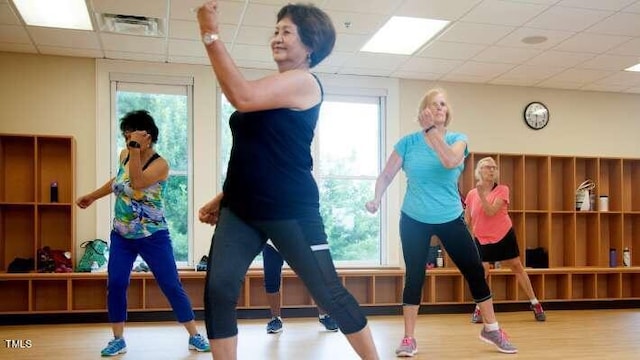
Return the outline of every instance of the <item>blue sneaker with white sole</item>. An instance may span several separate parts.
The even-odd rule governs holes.
[[[108,344],[101,352],[101,356],[113,356],[126,353],[127,351],[125,340],[121,337],[122,338],[115,338],[111,340]]]
[[[190,336],[189,339],[189,350],[195,350],[199,352],[210,352],[210,348],[209,341],[199,334],[195,334],[197,335]]]

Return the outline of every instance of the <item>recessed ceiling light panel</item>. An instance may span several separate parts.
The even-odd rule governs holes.
[[[85,0],[13,0],[16,7],[22,18],[27,25],[34,26],[60,28],[82,30],[93,30],[93,28],[86,5]]]
[[[449,21],[420,18],[394,16],[384,25],[374,35],[364,46],[361,51],[368,52],[385,53],[407,55],[412,54],[426,43],[446,27]]]

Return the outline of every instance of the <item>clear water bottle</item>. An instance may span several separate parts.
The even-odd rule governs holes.
[[[440,249],[438,249],[437,252],[436,263],[436,267],[440,268],[444,267],[444,262],[443,251]]]
[[[628,247],[625,247],[623,251],[623,265],[626,267],[630,267],[631,265],[631,256],[630,251]]]

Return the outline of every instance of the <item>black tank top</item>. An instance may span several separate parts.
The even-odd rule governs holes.
[[[229,120],[233,141],[226,178],[223,188],[224,196],[221,205],[228,207],[237,215],[246,220],[277,220],[302,218],[317,215],[319,211],[319,197],[317,185],[312,175],[313,166],[310,148],[323,98],[323,89],[315,74],[322,94],[321,101],[310,109],[299,111],[284,108],[250,112],[234,112]]]

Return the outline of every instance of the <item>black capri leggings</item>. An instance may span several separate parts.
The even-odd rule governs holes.
[[[474,300],[477,303],[488,300],[492,296],[484,275],[484,271],[476,245],[468,230],[462,215],[454,220],[443,224],[429,224],[420,222],[411,218],[407,214],[401,213],[400,224],[400,235],[406,269],[405,280],[405,285],[403,293],[403,303],[407,305],[419,305],[421,301],[422,290],[426,274],[426,267],[431,236],[437,235],[449,256],[459,269],[467,282]]]
[[[222,208],[210,249],[205,289],[205,323],[209,340],[237,336],[237,303],[244,278],[251,263],[263,248],[267,239],[271,239],[284,259],[301,279],[318,305],[324,309],[338,322],[340,330],[347,335],[362,330],[367,324],[367,320],[355,299],[342,284],[334,267],[320,214],[311,218],[273,221],[255,221],[247,222],[239,218],[227,208]]]

